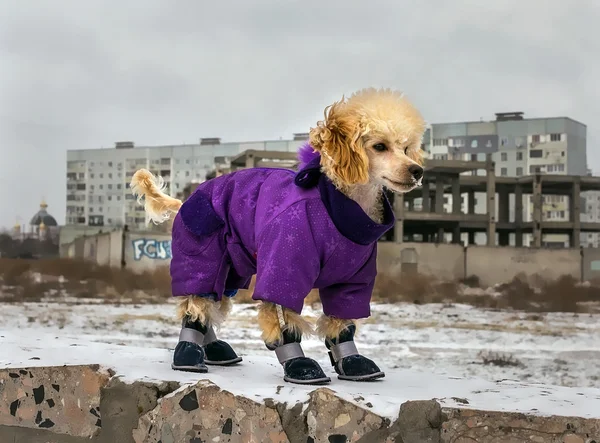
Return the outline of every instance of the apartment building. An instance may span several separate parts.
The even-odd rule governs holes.
[[[510,113],[497,113],[495,121],[487,121],[432,124],[427,133],[425,142],[432,158],[437,159],[485,160],[487,154],[491,154],[494,161],[496,175],[510,177],[534,174],[587,175],[586,136],[586,125],[566,117],[542,118],[525,118],[522,112]],[[558,221],[569,220],[569,202],[567,197],[557,196],[545,196],[543,210],[545,219]],[[544,246],[568,246],[567,235],[546,235],[543,240]],[[532,220],[533,206],[530,196],[524,196],[524,220]],[[584,234],[581,239],[584,246],[598,243],[598,234]],[[477,213],[485,213],[485,198],[476,194],[475,208]],[[510,219],[514,220],[514,201],[510,201]],[[450,195],[444,204],[449,212],[452,206]],[[484,244],[485,238],[480,235],[475,239],[477,243]],[[524,239],[524,245],[529,245],[531,237],[527,235]],[[586,202],[593,200],[595,196],[585,195]],[[463,210],[468,203],[465,195],[462,202]],[[475,170],[473,174],[484,173]]]
[[[140,168],[146,168],[159,175],[165,180],[168,193],[174,196],[183,191],[184,187],[191,182],[202,182],[215,167],[215,157],[220,157],[222,162],[227,162],[229,158],[247,150],[284,151],[296,151],[305,140],[306,134],[296,134],[292,140],[267,141],[243,143],[223,143],[217,138],[204,138],[197,144],[162,146],[136,146],[131,142],[118,142],[112,149],[98,149],[72,150],[67,152],[66,195],[66,224],[71,225],[102,227],[107,226],[118,227],[126,224],[132,229],[144,229],[146,218],[142,206],[138,205],[129,189],[129,184],[135,171]]]
[[[131,142],[118,142],[113,149],[70,150],[67,155],[67,224],[71,225],[100,227],[129,225],[132,229],[145,228],[145,215],[141,206],[137,205],[129,190],[129,183],[134,172],[143,166],[164,177],[169,193],[174,196],[182,193],[185,186],[191,182],[201,182],[217,167],[226,168],[230,158],[249,150],[294,152],[306,139],[308,134],[295,134],[292,140],[265,141],[241,143],[223,143],[217,138],[203,138],[196,144],[160,146],[136,146]],[[425,133],[424,144],[430,159],[456,159],[485,161],[487,153],[495,160],[496,176],[521,176],[535,173],[587,175],[586,144],[586,125],[566,117],[526,119],[521,112],[496,114],[495,121],[484,121],[432,124]],[[545,196],[543,209],[544,217],[549,220],[568,220],[569,198],[557,196]],[[600,221],[600,196],[588,192],[581,206],[585,210],[581,221]],[[547,246],[563,246],[569,243],[566,235],[546,235],[542,242]],[[599,234],[582,234],[581,244],[585,246],[598,246]],[[533,207],[530,196],[524,196],[524,220],[532,220]],[[476,213],[485,213],[486,198],[475,193]],[[448,194],[444,206],[449,213],[452,207],[452,197]],[[486,244],[485,234],[476,235],[475,243]],[[461,204],[465,213],[469,198],[463,194]],[[514,220],[514,199],[510,204],[510,219]],[[525,234],[524,245],[530,245],[531,237]],[[415,202],[415,210],[419,210],[419,202]],[[484,174],[483,170],[472,174]]]

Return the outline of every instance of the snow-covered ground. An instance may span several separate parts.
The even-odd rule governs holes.
[[[372,306],[373,314],[361,327],[357,341],[359,350],[379,363],[383,370],[404,369],[450,377],[476,377],[492,381],[515,380],[556,385],[600,388],[600,373],[597,368],[600,357],[600,314],[536,314],[486,310],[463,305],[445,306],[441,305],[381,304]],[[75,302],[49,303],[0,304],[0,335],[43,338],[49,348],[54,343],[75,340],[149,348],[173,349],[180,328],[174,317],[174,304],[148,305],[111,305],[92,300],[79,300]],[[237,305],[218,336],[230,342],[241,355],[271,358],[276,363],[274,355],[263,346],[256,323],[257,305]],[[484,365],[480,353],[491,351],[513,355],[522,365],[516,366]],[[320,361],[324,367],[329,368],[328,358],[323,344],[316,338],[303,340],[306,354]],[[320,311],[306,308],[305,313],[315,318]],[[0,347],[0,363],[5,352]]]
[[[271,357],[259,356],[248,356],[242,364],[230,367],[212,367],[208,374],[195,374],[170,370],[171,353],[166,349],[89,342],[85,336],[78,338],[54,337],[50,340],[30,329],[0,334],[0,368],[30,368],[40,366],[55,366],[89,364],[99,364],[114,371],[114,375],[126,383],[137,381],[175,381],[185,385],[208,379],[224,390],[261,402],[271,399],[292,406],[300,402],[307,402],[309,393],[316,387],[290,384],[282,382],[281,366]],[[368,383],[360,383],[338,380],[329,368],[325,370],[332,376],[332,382],[328,387],[347,400],[370,410],[374,413],[393,421],[398,415],[400,405],[406,401],[437,399],[442,406],[494,411],[518,412],[534,415],[591,418],[600,418],[600,388],[571,388],[521,383],[509,380],[489,381],[477,378],[464,378],[431,374],[425,371],[412,369],[398,369],[389,371],[384,380]]]

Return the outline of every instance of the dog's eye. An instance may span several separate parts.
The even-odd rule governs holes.
[[[385,144],[381,143],[376,143],[378,144],[373,145],[373,149],[379,152],[382,152],[387,150],[387,148]]]
[[[406,147],[404,149],[404,154],[407,155],[408,153],[408,149],[410,148]]]

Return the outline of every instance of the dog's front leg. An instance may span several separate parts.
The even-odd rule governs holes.
[[[268,349],[275,351],[276,355],[284,370],[284,381],[301,384],[323,384],[331,381],[317,362],[305,356],[301,346],[302,335],[309,333],[312,329],[309,323],[298,314],[290,309],[268,302],[263,302],[259,308],[258,321],[262,333],[262,337]]]
[[[356,333],[356,320],[350,320],[340,319],[323,314],[319,319],[317,325],[317,329],[319,336],[323,338],[326,346],[329,351],[330,360],[339,378],[343,380],[360,381],[368,381],[384,377],[385,375],[373,361],[359,354],[354,341],[354,337]]]
[[[177,345],[174,352],[172,368],[176,370],[195,372],[207,372],[207,365],[231,365],[239,362],[243,359],[238,356],[228,343],[217,339],[214,328],[221,324],[231,308],[231,301],[229,297],[224,296],[220,301],[216,301],[215,297],[210,295],[203,296],[186,296],[180,303],[177,310],[178,317],[182,322],[182,327]]]

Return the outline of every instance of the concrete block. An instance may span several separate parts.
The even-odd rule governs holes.
[[[530,414],[453,409],[443,410],[446,414],[446,419],[442,426],[441,442],[446,443],[520,443],[524,442],[547,443],[593,443],[600,442],[600,420],[571,417],[545,416],[539,416],[534,413]]]
[[[138,428],[133,431],[135,443],[216,442],[246,442],[285,443],[289,441],[283,429],[277,411],[253,400],[224,391],[209,381],[200,381],[195,385],[186,387],[166,397],[162,398],[157,407],[140,418]]]
[[[46,429],[56,433],[85,437],[95,436],[101,428],[100,401],[100,390],[108,383],[109,373],[100,370],[97,364],[87,366],[74,366],[8,369],[0,370],[0,425],[27,427],[37,429]]]

